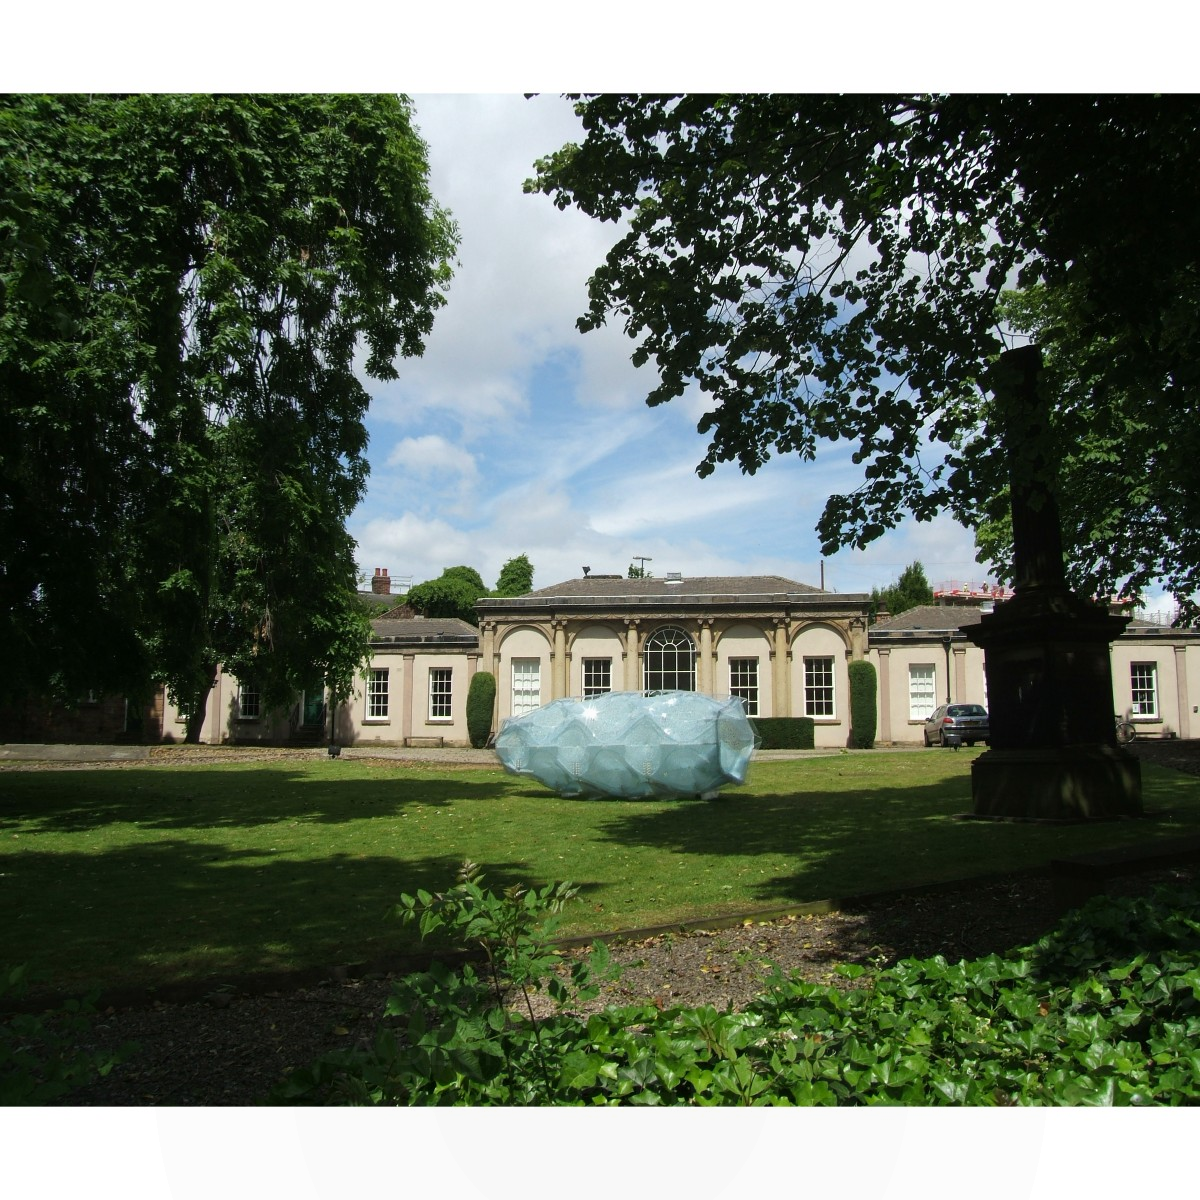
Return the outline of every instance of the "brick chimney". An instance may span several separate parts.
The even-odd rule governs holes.
[[[375,568],[371,589],[373,594],[384,595],[391,595],[391,580],[387,568]]]

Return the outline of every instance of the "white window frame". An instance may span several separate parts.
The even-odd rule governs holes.
[[[390,718],[390,668],[370,668],[367,675],[366,702],[366,722],[387,722]]]
[[[696,691],[696,645],[684,630],[671,626],[666,626],[656,630],[647,638],[643,651],[643,690],[648,691]]]
[[[820,721],[836,720],[836,686],[835,661],[832,655],[804,656],[804,715]]]
[[[612,661],[610,657],[602,658],[591,657],[582,659],[582,694],[584,698],[605,694],[612,691]]]
[[[453,717],[453,667],[430,667],[429,672],[428,700],[429,704],[429,723],[442,723],[451,721]]]
[[[512,702],[511,715],[517,717],[540,708],[540,674],[541,660],[536,658],[514,658],[511,662],[511,692]]]
[[[1154,720],[1159,719],[1157,661],[1140,661],[1130,663],[1131,714],[1133,719]]]
[[[244,721],[259,721],[262,716],[261,692],[256,686],[239,682],[238,699],[238,719]]]
[[[909,720],[913,722],[924,722],[929,718],[937,707],[937,672],[935,663],[910,663],[908,669]]]
[[[741,698],[744,704],[746,715],[752,717],[759,716],[759,658],[755,656],[743,656],[729,658],[729,690],[731,696]]]

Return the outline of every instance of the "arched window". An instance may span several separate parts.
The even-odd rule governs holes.
[[[669,627],[658,630],[647,639],[644,649],[643,689],[647,691],[659,691],[674,690],[695,691],[695,647],[689,636],[681,630]]]

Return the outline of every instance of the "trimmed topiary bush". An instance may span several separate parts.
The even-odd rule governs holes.
[[[793,717],[787,718],[777,717],[775,718],[754,718],[752,722],[761,739],[759,748],[766,750],[793,749],[813,749],[815,745],[815,721],[809,717]]]
[[[491,729],[496,693],[496,678],[491,672],[479,671],[471,678],[466,705],[466,716],[469,740],[473,748],[482,748],[486,746]]]
[[[876,670],[871,662],[864,660],[853,660],[848,665],[851,723],[850,744],[853,749],[873,749],[877,729]]]

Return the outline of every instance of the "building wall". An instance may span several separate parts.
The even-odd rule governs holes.
[[[1182,738],[1200,736],[1200,718],[1195,711],[1200,703],[1200,645],[1134,633],[1126,635],[1113,644],[1111,655],[1114,697],[1114,713],[1130,719],[1141,734],[1174,733]],[[1139,666],[1138,676],[1144,680],[1146,666],[1153,667],[1155,701],[1153,714],[1135,711],[1133,666]]]
[[[1114,714],[1130,715],[1140,733],[1152,736],[1173,733],[1180,737],[1200,737],[1200,644],[1189,634],[1126,634],[1111,647]],[[947,671],[945,648],[939,638],[914,638],[872,645],[869,655],[879,676],[879,742],[921,744],[923,721],[910,716],[910,665],[924,663],[935,667],[935,704],[945,703]],[[955,642],[951,645],[950,700],[988,705],[983,651],[972,644]],[[1157,707],[1154,716],[1133,713],[1132,665],[1153,664]]]
[[[778,715],[809,716],[815,720],[814,743],[816,747],[843,747],[847,745],[850,725],[848,669],[851,647],[845,631],[822,622],[802,626],[791,639],[786,666],[789,672],[787,705],[788,711]],[[832,712],[827,712],[822,691],[826,666],[832,670]]]
[[[912,667],[925,667],[920,675],[923,679],[932,667],[932,707],[948,701],[987,704],[982,649],[962,641],[951,642],[949,658],[941,638],[917,638],[871,646],[867,657],[876,667],[879,691],[878,708],[878,741],[892,743],[922,743],[923,722],[914,703],[922,698],[924,690],[914,678]]]
[[[349,700],[337,708],[335,740],[343,746],[376,744],[402,746],[413,740],[441,738],[445,745],[464,746],[469,744],[466,722],[466,700],[471,678],[478,667],[478,653],[448,650],[426,651],[417,648],[375,649]],[[291,705],[279,710],[261,709],[257,716],[242,712],[240,683],[234,675],[220,671],[209,699],[200,739],[203,743],[278,744],[292,741],[303,714],[304,694],[299,694]],[[449,716],[434,715],[431,709],[431,671],[449,671]],[[163,740],[183,741],[187,726],[176,706],[164,700]],[[369,684],[374,671],[387,671],[386,691],[375,693],[375,716],[368,712]],[[330,731],[328,712],[322,742]]]

